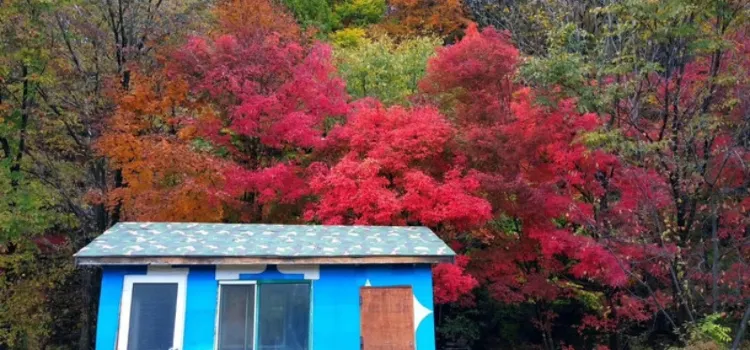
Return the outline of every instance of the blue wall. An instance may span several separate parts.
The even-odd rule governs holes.
[[[214,332],[217,306],[218,284],[215,278],[215,270],[213,266],[194,266],[189,269],[186,300],[186,307],[185,324],[183,346],[183,350],[190,350],[213,349],[214,345]]]
[[[421,305],[432,311],[432,287],[430,265],[394,265],[332,266],[321,266],[320,279],[313,284],[313,347],[318,350],[329,349],[358,349],[360,341],[360,327],[359,290],[368,280],[373,287],[407,285],[412,286],[414,295]],[[434,323],[433,314],[429,313],[418,325],[416,336],[416,350],[435,350],[434,335]],[[415,318],[415,323],[421,321]]]
[[[312,279],[312,321],[311,344],[313,350],[342,349],[358,349],[360,340],[359,289],[367,284],[376,287],[411,285],[417,304],[418,314],[423,319],[415,318],[416,328],[416,350],[435,350],[431,270],[429,265],[324,265],[319,268],[319,279]],[[185,328],[183,350],[213,350],[214,344],[218,289],[216,269],[212,266],[189,266],[186,303]],[[104,271],[98,317],[96,350],[115,349],[124,276],[130,274],[147,274],[146,267],[105,267]],[[239,280],[305,280],[305,275],[301,273],[282,273],[274,266],[269,265],[262,273],[238,273]]]
[[[142,275],[146,274],[147,270],[145,266],[137,267],[109,267],[105,269],[102,278],[97,325],[97,331],[96,342],[97,350],[102,349],[106,349],[110,350],[115,348],[118,328],[121,297],[125,275]]]

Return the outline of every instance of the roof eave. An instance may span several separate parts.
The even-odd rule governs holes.
[[[454,255],[427,255],[423,256],[316,256],[294,257],[269,256],[239,257],[213,256],[75,256],[76,265],[90,266],[95,265],[251,265],[262,264],[285,265],[340,265],[363,264],[430,264],[446,262],[450,263],[454,262]]]

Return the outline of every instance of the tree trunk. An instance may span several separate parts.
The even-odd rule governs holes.
[[[718,219],[715,213],[712,216],[711,240],[712,242],[712,313],[718,313],[719,297],[719,288],[718,284],[719,274],[719,242],[718,231]]]
[[[83,296],[81,296],[83,309],[81,311],[81,330],[79,335],[78,348],[80,350],[88,350],[92,349],[92,341],[91,337],[92,329],[96,329],[94,328],[91,321],[90,298],[90,293],[88,293],[91,283],[90,272],[90,268],[85,268],[80,271],[81,277],[81,283],[80,288]]]
[[[88,350],[95,349],[96,320],[98,311],[99,289],[101,281],[101,271],[93,267],[87,267],[80,270],[81,276],[79,289],[81,292],[82,305],[81,316],[81,330],[79,335],[78,350]]]
[[[738,350],[742,342],[747,326],[750,321],[750,299],[746,301],[748,304],[734,339],[732,345],[731,350]]]

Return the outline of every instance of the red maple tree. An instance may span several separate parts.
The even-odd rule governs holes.
[[[652,209],[660,209],[668,205],[665,182],[651,171],[628,166],[616,154],[586,146],[586,135],[600,128],[600,118],[593,113],[583,114],[577,111],[575,100],[562,99],[553,105],[538,104],[534,90],[514,85],[512,81],[519,52],[509,43],[508,36],[489,28],[480,31],[471,26],[463,40],[452,46],[444,48],[429,62],[427,75],[419,85],[425,97],[452,112],[451,119],[461,146],[458,151],[466,156],[466,166],[472,169],[495,213],[495,219],[483,227],[474,231],[466,250],[473,260],[468,270],[486,285],[495,298],[508,303],[519,303],[531,300],[551,302],[560,298],[575,298],[580,288],[604,293],[613,310],[628,309],[616,315],[624,322],[645,320],[658,308],[656,299],[632,298],[626,288],[635,284],[641,267],[659,278],[664,277],[667,270],[642,263],[661,257],[674,247],[664,245],[644,244],[639,236],[646,232],[641,215]],[[602,325],[596,315],[582,320],[585,326]],[[539,320],[540,329],[547,330],[554,317],[544,317]],[[618,321],[605,317],[604,322],[614,327]]]

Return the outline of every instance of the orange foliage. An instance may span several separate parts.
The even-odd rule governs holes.
[[[131,91],[119,99],[119,107],[115,115],[108,121],[108,129],[95,145],[99,154],[108,158],[113,167],[121,170],[124,186],[112,189],[107,195],[106,201],[111,208],[120,203],[124,220],[177,221],[198,221],[213,222],[220,221],[223,216],[223,211],[216,191],[210,191],[222,182],[221,162],[205,153],[199,152],[185,138],[181,138],[189,128],[182,127],[175,120],[176,114],[202,110],[186,99],[188,88],[184,80],[166,79],[158,74],[150,78],[138,75],[134,78]]]
[[[302,34],[298,25],[294,18],[286,8],[274,2],[269,1],[247,0],[225,0],[220,3],[215,12],[219,23],[218,28],[220,34],[225,34],[230,33],[235,36],[254,35],[266,35],[272,33],[276,33],[285,39],[293,40],[299,39]]]
[[[460,0],[390,0],[388,17],[381,26],[388,33],[395,36],[418,35],[437,35],[451,40],[459,35],[468,22],[464,15],[462,4]]]
[[[224,69],[223,61],[208,61],[206,66],[181,66],[173,61],[181,57],[203,58],[201,48],[188,45],[180,50],[168,52],[161,56],[160,64],[147,74],[135,75],[131,81],[131,89],[115,98],[118,105],[117,112],[107,120],[107,129],[96,144],[96,151],[111,162],[110,166],[121,173],[123,186],[112,189],[98,199],[92,193],[91,200],[103,200],[111,209],[119,205],[122,218],[128,220],[217,222],[237,214],[227,203],[240,207],[244,199],[226,194],[226,174],[232,159],[220,157],[218,153],[234,147],[230,136],[223,134],[222,119],[236,107],[215,95],[206,95],[196,81],[187,82],[207,74],[207,69]],[[252,56],[266,54],[273,47],[263,47],[257,50],[247,48],[253,43],[274,43],[283,48],[289,48],[291,57],[299,56],[304,49],[300,44],[308,38],[308,33],[302,33],[294,19],[278,2],[267,0],[222,0],[215,10],[217,25],[209,35],[193,37],[188,43],[219,42],[225,44],[232,42]],[[231,81],[250,82],[249,78],[241,72],[227,72],[224,77]],[[238,64],[245,69],[255,62],[244,56]],[[219,144],[205,137],[209,135],[227,139],[227,143]],[[207,124],[218,127],[215,135],[205,128]],[[218,84],[224,80],[207,79],[206,84]],[[281,79],[291,72],[286,72],[273,77]],[[260,68],[270,70],[271,62]]]

